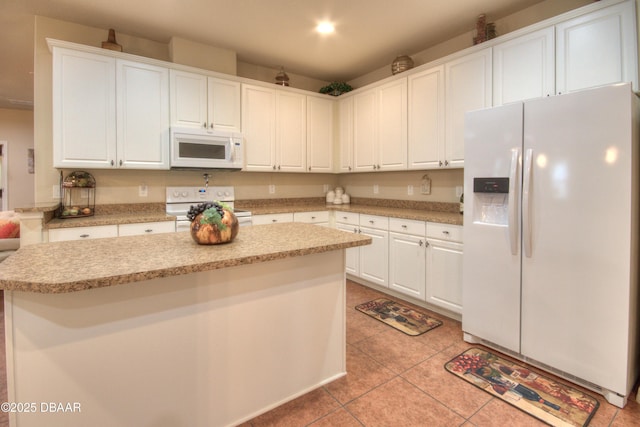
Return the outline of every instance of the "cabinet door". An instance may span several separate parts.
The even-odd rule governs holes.
[[[411,235],[396,233],[389,233],[389,287],[397,291],[422,300],[425,300],[426,260],[425,244],[426,240],[424,236]]]
[[[207,98],[208,102],[208,129],[213,130],[235,132],[240,132],[241,128],[240,118],[241,112],[240,102],[241,92],[239,82],[209,77],[207,81],[208,94]]]
[[[377,99],[375,90],[368,91],[354,96],[353,101],[354,114],[353,127],[353,137],[354,171],[373,171],[377,169],[377,162],[378,158],[377,147],[377,129],[376,122],[377,118],[376,97]]]
[[[200,74],[174,70],[170,70],[170,88],[171,94],[170,107],[171,125],[179,127],[186,127],[203,129],[207,127],[207,77]]]
[[[355,247],[351,248],[347,248],[345,251],[345,259],[346,273],[356,276],[360,275],[359,261],[360,255],[360,247]],[[350,225],[341,223],[337,223],[336,228],[343,231],[357,233],[358,229],[357,225]]]
[[[557,36],[557,50],[556,54],[557,70],[557,92],[564,93],[604,85],[622,82],[632,82],[634,91],[638,91],[638,73],[635,2],[627,1],[565,22],[556,26]]]
[[[115,59],[110,57],[55,47],[53,47],[53,104],[53,159],[54,167],[65,168],[111,168],[116,159],[116,82]]]
[[[439,66],[408,77],[408,83],[408,169],[414,169],[437,168],[444,152],[445,128],[444,66]]]
[[[118,225],[104,225],[100,226],[77,227],[50,229],[49,232],[49,242],[54,242],[76,240],[85,240],[98,238],[117,237],[118,235]]]
[[[457,313],[462,313],[462,275],[463,245],[460,243],[428,239],[427,258],[426,301],[433,304]]]
[[[302,172],[306,170],[306,96],[296,93],[281,91],[276,91],[276,148],[277,170],[289,172]]]
[[[118,236],[126,236],[141,235],[174,232],[176,231],[176,221],[159,221],[157,222],[122,224],[118,225]]]
[[[293,213],[282,213],[278,214],[274,214],[252,215],[252,225],[259,225],[279,223],[286,222],[293,222],[294,218]]]
[[[446,134],[445,153],[443,166],[454,167],[462,167],[464,163],[464,117],[466,112],[491,106],[492,98],[491,47],[459,58],[445,64],[446,104]]]
[[[126,60],[117,60],[117,167],[139,169],[169,169],[169,70],[165,68]]]
[[[493,105],[497,106],[507,103],[554,95],[555,91],[555,46],[554,37],[555,31],[554,27],[549,27],[497,45],[493,47]]]
[[[360,227],[361,233],[372,238],[372,245],[360,246],[360,256],[359,260],[360,272],[360,277],[378,285],[388,287],[388,249],[389,231]]]
[[[338,100],[339,118],[339,133],[340,155],[340,171],[341,173],[353,171],[353,97]]]
[[[329,173],[333,172],[333,147],[334,135],[333,131],[334,101],[329,99],[307,96],[307,170],[310,172]]]
[[[405,170],[407,166],[407,78],[402,78],[382,86],[377,89],[378,95],[377,106],[378,104],[378,131],[377,135],[378,147],[378,169],[385,170]]]
[[[275,90],[258,86],[242,85],[242,126],[245,143],[245,170],[252,171],[274,171],[276,167],[276,156],[275,147],[276,143],[275,114]]]

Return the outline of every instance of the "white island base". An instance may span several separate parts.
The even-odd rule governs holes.
[[[70,426],[204,427],[237,425],[311,390],[345,375],[345,286],[344,249],[321,253],[63,294],[5,291],[5,311],[9,402],[14,402],[16,411],[9,414],[12,427]]]

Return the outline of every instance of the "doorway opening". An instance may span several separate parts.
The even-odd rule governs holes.
[[[0,141],[0,210],[4,211],[8,210],[8,196],[7,192],[8,186],[8,141]]]

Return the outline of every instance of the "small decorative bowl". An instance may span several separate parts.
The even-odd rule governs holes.
[[[191,223],[190,228],[191,236],[196,243],[203,245],[212,245],[231,242],[237,236],[239,229],[239,224],[237,218],[234,213],[229,210],[225,209],[222,223],[226,225],[225,230],[219,230],[217,225],[211,224],[201,224],[202,213],[196,216]]]

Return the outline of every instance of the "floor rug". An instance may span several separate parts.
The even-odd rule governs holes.
[[[594,398],[572,387],[531,371],[526,366],[510,361],[483,349],[477,348],[471,348],[445,364],[445,369],[455,375],[552,426],[587,426],[599,406],[599,402]]]
[[[409,335],[416,336],[442,325],[441,321],[391,300],[384,298],[380,298],[359,305],[354,308],[395,328],[396,329]]]

